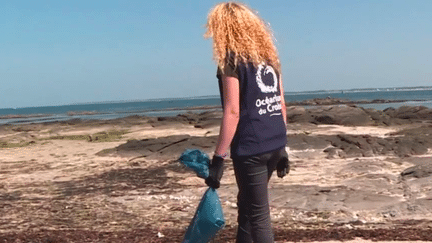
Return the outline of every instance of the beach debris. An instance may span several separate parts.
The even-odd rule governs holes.
[[[225,201],[225,204],[232,208],[237,208],[237,203],[232,202],[228,201]]]
[[[196,149],[187,149],[187,150],[183,152],[179,159],[180,163],[193,170],[194,170],[198,177],[203,178],[207,178],[209,174],[209,167],[210,159],[208,155],[204,152],[200,150]]]

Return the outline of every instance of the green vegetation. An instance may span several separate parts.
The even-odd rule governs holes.
[[[49,139],[66,140],[89,140],[90,135],[61,135],[57,136],[53,136],[45,139]]]
[[[12,143],[4,142],[0,142],[0,148],[12,148],[25,147],[35,143],[34,141],[24,142],[26,141],[21,141],[18,143]]]
[[[121,136],[129,132],[126,130],[108,130],[110,131],[105,131],[93,134],[77,135],[66,135],[52,136],[47,138],[37,139],[35,141],[44,141],[39,145],[44,145],[50,142],[42,140],[50,140],[54,139],[61,140],[79,140],[91,142],[108,142],[117,141],[123,137]],[[25,147],[36,143],[34,140],[30,141],[25,141],[21,140],[20,142],[16,142],[0,141],[0,148],[14,148]]]
[[[129,132],[126,130],[108,130],[110,131],[105,131],[97,133],[91,135],[85,134],[87,135],[67,135],[53,136],[46,139],[50,139],[69,140],[85,140],[89,142],[107,142],[116,141],[120,139],[121,139],[122,135],[123,135]]]

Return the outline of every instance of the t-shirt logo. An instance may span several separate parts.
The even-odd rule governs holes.
[[[267,66],[263,64],[259,64],[257,68],[256,77],[256,81],[259,88],[263,94],[259,96],[256,100],[255,104],[257,108],[257,111],[260,116],[267,115],[271,117],[277,115],[277,116],[282,115],[281,110],[282,109],[281,104],[281,95],[277,93],[278,91],[278,79],[276,74],[274,70],[271,66]]]
[[[271,66],[268,66],[261,64],[257,67],[256,79],[258,86],[260,89],[262,93],[276,93],[277,91],[278,83],[278,79],[276,74],[274,70]],[[273,77],[273,83],[268,84],[267,85],[265,81],[267,81],[270,79],[267,76],[270,72]],[[265,78],[265,79],[263,82],[263,78]]]

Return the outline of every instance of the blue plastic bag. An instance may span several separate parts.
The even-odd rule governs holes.
[[[189,226],[182,242],[183,243],[207,243],[216,235],[218,231],[224,227],[225,221],[222,209],[222,206],[216,190],[212,188],[208,188],[204,194],[200,202],[193,218]],[[186,166],[194,170],[198,176],[204,179],[209,176],[209,166],[210,160],[207,154],[197,149],[193,150],[187,150],[180,156],[179,161]]]
[[[179,159],[179,161],[187,167],[194,170],[197,173],[198,177],[205,179],[209,176],[209,165],[210,161],[209,156],[205,153],[197,149],[191,150],[193,149],[189,149],[182,153],[182,154]]]
[[[225,224],[225,221],[220,200],[217,193],[215,189],[209,187],[204,194],[203,198],[202,198],[195,214],[189,226],[182,242],[183,243],[206,243],[210,241]]]

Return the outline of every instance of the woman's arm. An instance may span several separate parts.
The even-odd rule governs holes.
[[[284,94],[284,90],[283,85],[282,76],[281,74],[279,80],[280,84],[281,98],[282,113],[284,122],[285,122],[285,127],[287,124],[287,114],[285,101]]]
[[[236,131],[239,120],[240,110],[240,95],[239,80],[234,77],[224,75],[222,76],[223,90],[223,100],[224,105],[222,121],[220,128],[220,131],[216,147],[215,154],[218,155],[222,155],[226,153],[231,143]]]

